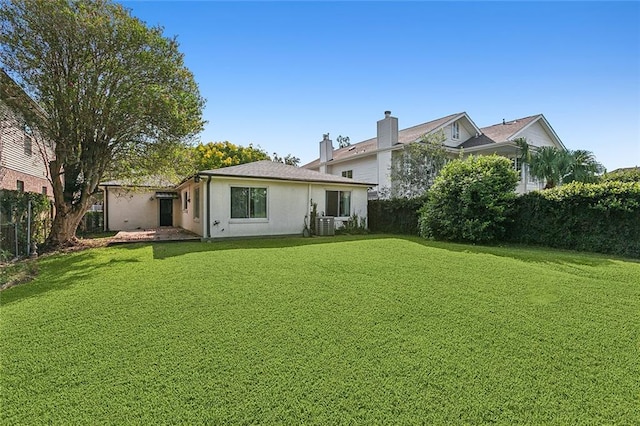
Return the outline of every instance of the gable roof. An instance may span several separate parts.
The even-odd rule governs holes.
[[[310,182],[330,183],[371,186],[376,185],[375,183],[363,182],[340,176],[331,175],[267,160],[264,160],[255,162],[217,169],[198,172],[198,175],[249,178],[271,179],[280,180]]]
[[[459,145],[459,148],[467,149],[479,146],[487,145],[496,143],[497,142],[487,136],[483,133],[479,134],[481,135],[471,137],[463,143]]]
[[[400,130],[398,133],[398,144],[406,144],[414,142],[426,134],[431,133],[460,118],[466,117],[473,126],[477,128],[475,124],[468,116],[465,112],[453,114],[424,123]],[[346,158],[353,157],[359,154],[372,153],[377,150],[377,137],[356,143],[344,148],[335,149],[333,152],[333,161],[341,160]],[[320,163],[320,158],[302,166],[303,168],[312,167],[318,167]]]
[[[514,120],[496,124],[491,126],[481,128],[482,133],[495,142],[503,142],[508,141],[515,137],[516,135],[542,116],[542,114],[516,119]]]

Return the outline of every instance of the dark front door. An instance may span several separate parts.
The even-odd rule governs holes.
[[[160,226],[173,226],[173,222],[172,217],[173,216],[172,211],[173,199],[160,199]]]

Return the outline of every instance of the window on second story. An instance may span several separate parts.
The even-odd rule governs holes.
[[[347,171],[342,171],[342,177],[353,178],[353,171],[351,170],[345,170]]]
[[[17,179],[16,184],[17,191],[22,192],[24,192],[24,182],[20,180],[18,180]]]
[[[452,125],[452,139],[459,139],[460,135],[459,130],[459,124],[458,122],[454,122]]]
[[[25,155],[29,156],[33,155],[32,154],[33,132],[30,126],[29,126],[25,124],[23,127],[24,137],[24,151]]]

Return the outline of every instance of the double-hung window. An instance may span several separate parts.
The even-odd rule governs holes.
[[[267,218],[267,188],[261,187],[231,187],[231,219],[257,218]]]
[[[344,170],[346,171],[342,171],[342,177],[353,178],[353,170]]]
[[[325,212],[326,216],[342,217],[346,217],[350,216],[351,192],[349,191],[326,191],[326,207]]]
[[[460,135],[459,128],[459,124],[457,121],[452,124],[452,139],[456,139],[455,140],[459,139]]]

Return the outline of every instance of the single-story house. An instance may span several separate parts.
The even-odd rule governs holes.
[[[161,185],[149,183],[144,185],[128,186],[120,182],[106,182],[100,185],[104,192],[104,217],[105,231],[130,230],[168,226],[180,227],[201,236],[203,240],[228,237],[286,235],[301,234],[311,215],[312,207],[316,203],[318,216],[333,218],[336,228],[355,214],[364,219],[367,214],[367,191],[373,184],[266,160],[213,170],[201,171],[177,185]]]

